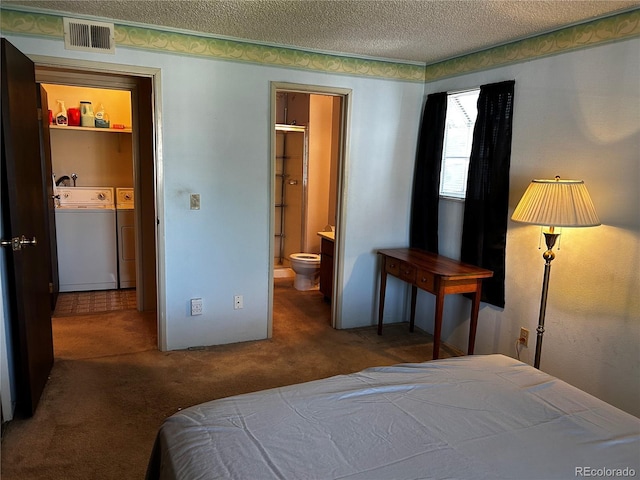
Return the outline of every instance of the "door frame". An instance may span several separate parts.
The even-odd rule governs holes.
[[[99,62],[66,58],[37,55],[27,55],[34,63],[36,68],[46,68],[55,71],[73,71],[81,77],[83,72],[116,76],[133,77],[140,77],[150,79],[152,88],[153,155],[153,189],[156,220],[155,239],[156,256],[155,260],[156,268],[156,288],[157,344],[160,351],[167,351],[166,301],[165,264],[164,223],[159,220],[164,218],[164,188],[162,146],[162,117],[161,70],[157,68]],[[137,185],[140,181],[139,174],[140,162],[134,159],[134,181]],[[110,88],[107,84],[95,88]],[[135,223],[140,224],[138,217]]]
[[[341,329],[343,324],[341,316],[342,309],[343,273],[343,258],[346,221],[348,181],[348,146],[352,89],[345,88],[272,81],[270,85],[270,174],[269,179],[270,183],[268,205],[269,231],[268,266],[269,284],[268,299],[268,328],[267,333],[268,339],[272,337],[273,329],[274,261],[273,263],[275,224],[275,207],[276,138],[274,125],[276,124],[276,100],[277,92],[282,91],[333,96],[338,96],[342,98],[340,121],[340,139],[338,157],[337,180],[336,219],[333,283],[334,287],[331,302],[331,324],[333,328]]]

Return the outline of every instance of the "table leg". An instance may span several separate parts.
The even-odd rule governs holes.
[[[417,292],[417,287],[412,285],[411,300],[411,306],[410,321],[409,330],[410,332],[414,332],[415,317],[416,306]]]
[[[439,358],[439,353],[441,332],[444,301],[445,296],[443,292],[437,292],[436,295],[434,326],[433,358],[434,360]]]
[[[472,355],[474,353],[474,349],[476,334],[478,316],[479,312],[479,308],[481,300],[481,292],[482,284],[481,280],[477,280],[476,290],[473,297],[471,312],[470,323],[469,341],[468,348],[468,355]]]
[[[380,283],[379,305],[378,320],[378,335],[382,335],[383,319],[384,305],[385,301],[386,281],[387,277],[386,268],[386,256],[382,263]]]

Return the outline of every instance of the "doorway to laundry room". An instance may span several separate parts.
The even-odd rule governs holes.
[[[126,341],[124,331],[133,329],[149,337],[149,343],[157,346],[155,216],[153,134],[153,113],[151,101],[152,80],[146,78],[36,65],[36,79],[41,88],[43,114],[49,118],[45,138],[50,155],[50,177],[54,190],[54,211],[52,215],[52,247],[55,251],[58,295],[54,312],[54,350],[65,349],[55,343],[56,329],[71,325],[100,325],[100,333],[95,338],[94,347],[100,342]],[[108,333],[105,328],[122,331]]]
[[[100,292],[100,295],[86,295],[92,302],[80,302],[85,309],[89,304],[94,308],[118,308],[123,302],[113,302],[126,295],[108,295],[104,292],[136,289],[135,257],[133,165],[131,107],[131,94],[127,91],[91,88],[43,83],[50,121],[49,132],[54,198],[59,289],[61,295],[58,305],[67,297],[64,292]],[[108,299],[108,305],[99,305]],[[74,301],[74,308],[81,308]]]
[[[317,314],[327,323],[336,326],[340,300],[340,248],[341,208],[344,204],[342,193],[344,189],[343,177],[347,111],[350,90],[293,84],[273,83],[272,90],[273,129],[272,134],[272,201],[271,209],[272,223],[271,242],[273,283],[271,287],[270,332],[273,333],[274,321],[284,317],[298,304],[317,305]]]

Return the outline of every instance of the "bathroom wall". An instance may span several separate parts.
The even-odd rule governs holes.
[[[308,253],[320,253],[320,238],[316,233],[323,230],[329,222],[330,183],[331,179],[333,124],[333,96],[311,94],[309,102],[309,161],[308,170],[306,230],[304,251]]]
[[[304,169],[306,141],[307,135],[304,131],[276,131],[276,174],[285,172],[285,177],[276,176],[275,205],[285,205],[275,207],[274,230],[275,234],[283,233],[284,237],[275,237],[274,248],[274,263],[276,267],[281,266],[290,267],[289,256],[294,253],[299,253],[303,247],[303,228],[302,223],[304,203],[303,194],[303,173]],[[280,257],[280,241],[282,241],[282,261]],[[284,185],[284,195],[281,189]],[[283,223],[284,228],[280,229]]]
[[[284,114],[285,121],[281,123],[300,125],[301,126],[305,126],[309,124],[309,93],[293,92],[288,92],[286,96],[286,110]]]
[[[279,92],[276,97],[276,121],[281,124],[286,118],[287,123],[308,127],[308,155],[306,193],[306,215],[298,214],[297,204],[292,204],[303,184],[301,176],[298,186],[287,186],[287,207],[285,213],[285,221],[288,245],[299,241],[299,235],[304,234],[303,244],[290,253],[301,251],[315,253],[320,252],[320,239],[316,234],[329,224],[335,225],[336,213],[337,175],[340,131],[341,99],[330,95],[310,94],[294,92]],[[276,208],[276,233],[279,229],[279,212]],[[292,160],[288,159],[288,174],[291,174]],[[299,225],[292,225],[297,218],[301,219]],[[279,172],[279,164],[276,158],[276,168]],[[277,138],[277,143],[281,142],[283,138]],[[276,190],[280,183],[276,182]],[[275,150],[279,151],[278,143]],[[278,238],[275,246],[278,248]],[[288,134],[292,141],[292,134]],[[305,224],[301,224],[304,218]]]
[[[332,121],[331,154],[331,161],[329,187],[328,208],[327,224],[335,226],[337,222],[337,196],[339,161],[341,144],[342,98],[337,96],[332,98],[333,105],[332,112]]]

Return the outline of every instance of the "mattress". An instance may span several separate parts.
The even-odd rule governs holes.
[[[159,430],[147,472],[148,479],[364,479],[538,479],[571,478],[601,474],[619,476],[640,471],[640,420],[594,397],[526,364],[502,355],[460,357],[427,362],[366,369],[357,373],[216,400],[188,408],[166,419]]]

